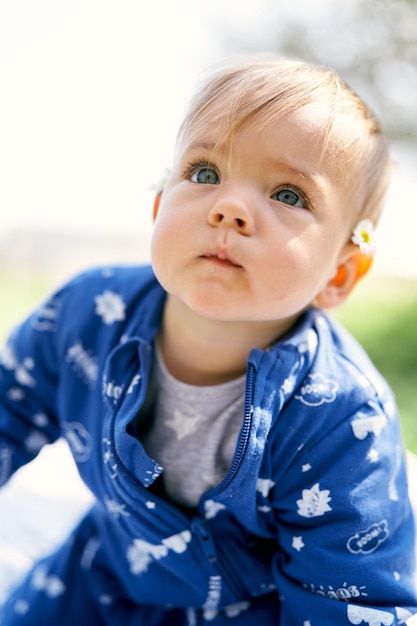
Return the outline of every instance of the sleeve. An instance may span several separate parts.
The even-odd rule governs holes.
[[[77,299],[78,293],[75,287],[83,275],[79,275],[54,293],[12,332],[7,342],[0,352],[0,486],[4,484],[18,468],[35,458],[43,446],[57,440],[61,434],[57,410],[60,375],[60,355],[58,347],[62,314],[69,299]]]
[[[402,624],[417,611],[417,582],[415,578],[415,545],[414,522],[408,494],[404,454],[398,420],[393,405],[381,405],[370,400],[347,418],[339,420],[336,426],[311,445],[300,446],[300,451],[274,489],[274,505],[279,545],[273,564],[275,582],[282,601],[280,626],[330,626],[341,625],[388,626]]]
[[[57,385],[57,371],[54,345],[59,295],[51,298],[13,331],[6,344],[0,352],[0,485],[4,484],[19,467],[33,459],[44,445],[55,441],[60,435],[56,414],[55,399],[55,392]]]

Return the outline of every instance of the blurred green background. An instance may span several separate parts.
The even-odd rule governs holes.
[[[334,314],[352,333],[364,347],[379,370],[390,384],[396,396],[402,422],[405,442],[410,451],[417,452],[417,336],[416,328],[417,292],[417,280],[398,277],[371,276],[363,280],[340,310]]]
[[[346,303],[334,315],[349,329],[365,348],[375,364],[394,390],[399,408],[406,447],[417,454],[417,395],[416,391],[417,353],[416,315],[417,303],[417,280],[395,277],[375,275],[370,274],[355,289]],[[53,289],[64,279],[59,273],[25,269],[0,269],[0,292],[2,296],[2,306],[0,326],[0,340],[3,341],[13,325],[42,300]]]

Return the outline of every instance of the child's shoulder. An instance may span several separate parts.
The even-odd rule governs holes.
[[[145,320],[149,326],[148,317],[161,308],[165,294],[155,277],[151,267],[147,265],[113,266],[93,267],[79,273],[68,280],[50,296],[37,315],[45,316],[49,311],[53,311],[57,326],[68,329],[72,333],[81,332],[82,328],[102,327],[110,329],[116,327],[125,331],[132,318]],[[149,315],[144,314],[145,310],[150,311]]]
[[[348,391],[354,391],[357,395],[359,388],[368,395],[380,398],[392,394],[388,384],[373,362],[370,356],[356,338],[332,316],[320,313],[319,336],[321,333],[321,347],[318,363],[325,361],[329,371],[337,372],[342,383],[341,387]]]
[[[109,300],[121,300],[128,305],[131,301],[139,301],[145,292],[152,296],[152,292],[159,293],[162,289],[157,281],[150,265],[115,265],[111,266],[96,266],[80,272],[65,282],[58,289],[54,295],[70,306],[76,302],[78,306],[82,303],[86,304],[92,301]]]
[[[127,291],[134,291],[141,287],[155,282],[156,280],[151,265],[122,265],[100,266],[92,267],[78,273],[67,281],[64,286],[64,289],[96,289],[102,287],[109,287],[121,289]]]

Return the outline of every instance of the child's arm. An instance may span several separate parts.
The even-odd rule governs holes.
[[[376,626],[402,624],[417,608],[417,587],[414,556],[415,545],[414,524],[408,496],[403,450],[396,416],[385,412],[382,407],[370,402],[348,417],[313,446],[304,450],[277,485],[274,499],[280,548],[275,558],[274,568],[277,587],[283,599],[280,626],[299,624],[327,626],[338,624],[368,624]]]
[[[125,311],[128,302],[139,300],[138,283],[145,291],[156,284],[149,266],[130,267],[118,273],[111,268],[94,268],[76,276],[57,291],[25,321],[14,332],[0,354],[0,485],[5,483],[15,470],[35,457],[43,445],[53,442],[62,435],[66,437],[74,456],[88,474],[92,462],[101,456],[102,422],[102,378],[107,356],[120,342],[130,318]],[[165,295],[158,285],[158,305]],[[153,321],[156,316],[153,309],[149,313]],[[133,323],[139,323],[135,316]]]
[[[51,330],[54,323],[54,298],[33,314],[14,331],[0,353],[0,485],[4,484],[19,467],[33,459],[44,445],[55,441],[60,435],[55,413],[55,394],[57,383],[54,342],[54,334]]]

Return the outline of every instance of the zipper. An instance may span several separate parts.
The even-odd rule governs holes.
[[[198,508],[201,516],[204,518],[204,503],[208,498],[221,492],[229,485],[242,462],[247,446],[252,423],[253,405],[253,393],[255,374],[255,366],[249,362],[247,373],[245,391],[244,420],[241,434],[239,439],[238,448],[228,472],[222,481],[215,487],[207,491],[201,496]],[[116,417],[123,401],[125,393],[122,393],[113,411],[110,428],[110,448],[118,471],[134,488],[143,494],[147,493],[154,500],[164,509],[172,515],[179,521],[187,527],[190,527],[190,518],[174,505],[154,494],[149,492],[142,484],[131,476],[121,461],[116,448],[115,439],[115,427]]]
[[[152,493],[148,497],[157,502],[157,505],[167,512],[168,515],[172,516],[181,524],[183,528],[189,529],[193,535],[198,534],[200,539],[202,549],[206,556],[208,562],[214,569],[214,571],[218,571],[228,586],[231,592],[235,594],[237,598],[241,597],[242,593],[246,596],[248,592],[246,588],[242,586],[241,581],[234,575],[228,559],[219,559],[219,553],[215,546],[207,520],[203,517],[194,517],[190,519],[176,507],[165,500]],[[148,495],[148,490],[131,476],[121,461],[116,450],[114,432],[116,417],[119,409],[118,405],[113,412],[110,430],[111,445],[110,449],[117,467],[117,471],[131,484],[134,489]],[[245,430],[244,442],[239,448],[239,459],[243,456],[245,450],[249,432],[252,411],[249,405],[244,420],[249,422]]]
[[[249,362],[246,380],[244,414],[244,420],[241,434],[239,439],[238,448],[228,472],[222,481],[216,486],[203,494],[202,499],[206,500],[208,495],[212,496],[219,493],[225,489],[230,483],[241,464],[247,447],[252,421],[253,409],[253,393],[255,374],[255,368],[253,364]]]
[[[116,466],[117,473],[132,486],[132,491],[145,495],[156,502],[158,506],[179,523],[182,528],[186,528],[198,534],[208,561],[221,575],[232,594],[239,598],[243,595],[248,597],[248,591],[234,572],[231,561],[223,552],[220,558],[211,536],[211,532],[203,513],[200,517],[190,518],[173,504],[152,493],[130,474],[122,462],[117,452],[115,440],[115,426],[118,413],[121,408],[125,393],[122,393],[113,409],[110,426],[110,450]],[[253,393],[255,374],[255,368],[253,364],[249,364],[247,373],[245,391],[244,420],[237,450],[228,473],[218,486],[207,492],[201,497],[199,509],[203,508],[200,504],[206,499],[208,494],[215,494],[226,488],[233,478],[241,464],[247,448],[252,421],[253,407]]]

